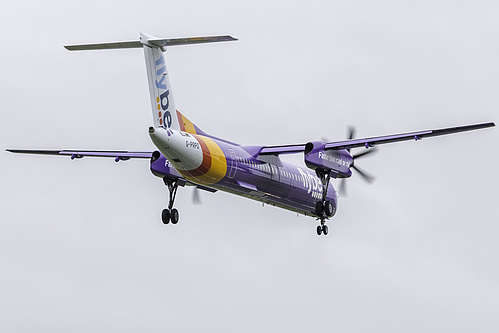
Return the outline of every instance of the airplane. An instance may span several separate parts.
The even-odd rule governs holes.
[[[344,180],[352,176],[352,169],[367,181],[374,179],[356,165],[355,160],[376,151],[378,145],[402,141],[415,140],[486,128],[495,126],[494,122],[365,138],[355,138],[351,128],[347,140],[333,142],[315,141],[298,144],[257,146],[238,144],[206,133],[176,109],[164,55],[167,47],[183,45],[234,41],[239,40],[229,35],[221,36],[197,37],[165,39],[141,33],[139,40],[134,41],[87,44],[64,46],[70,51],[142,48],[144,52],[153,119],[153,126],[149,127],[149,137],[158,150],[149,151],[45,150],[6,149],[10,152],[15,153],[67,156],[73,159],[88,157],[112,157],[117,162],[136,158],[149,159],[151,173],[163,180],[169,191],[168,207],[162,210],[161,217],[163,224],[178,224],[179,212],[174,206],[178,188],[188,185],[210,192],[223,191],[315,218],[319,223],[316,229],[318,235],[329,233],[326,222],[336,214],[338,205],[338,193],[331,183],[331,178],[342,179],[340,190],[344,188]],[[306,168],[282,161],[280,155],[303,153]],[[364,152],[352,155],[350,149],[366,147]]]

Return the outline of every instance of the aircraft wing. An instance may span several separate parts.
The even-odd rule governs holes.
[[[7,151],[14,153],[32,154],[51,155],[65,156],[69,156],[73,159],[78,158],[82,158],[86,156],[97,157],[111,157],[115,158],[116,163],[121,160],[128,160],[132,158],[143,158],[150,159],[153,152],[137,151],[100,151],[78,150],[35,150],[13,149],[7,149]]]
[[[100,151],[78,150],[36,150],[14,149],[5,149],[8,151],[13,153],[32,154],[46,155],[69,156],[73,159],[79,159],[85,157],[111,157],[115,158],[115,161],[118,162],[122,160],[128,160],[134,158],[151,159],[153,152],[143,151]],[[187,183],[195,186],[199,189],[213,193],[218,191],[217,190],[206,186],[200,185],[184,179],[177,174],[176,176],[180,177],[184,182],[183,186]]]
[[[343,141],[329,142],[325,144],[325,150],[334,150],[347,149],[359,147],[372,147],[376,145],[394,142],[414,140],[417,141],[427,137],[431,137],[444,135],[486,128],[496,126],[492,121],[488,123],[485,123],[439,129],[413,132],[376,137],[345,140]],[[306,144],[297,144],[293,145],[271,146],[264,146],[259,153],[262,155],[283,154],[287,154],[303,152]]]

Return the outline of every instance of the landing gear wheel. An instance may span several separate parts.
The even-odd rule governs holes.
[[[327,235],[328,233],[328,227],[327,225],[323,225],[322,227],[322,231],[324,235]]]
[[[162,221],[164,224],[168,224],[170,221],[170,211],[167,209],[163,209],[162,214]]]
[[[333,210],[333,204],[328,200],[324,202],[324,213],[329,217],[333,216],[334,211]]]
[[[317,226],[317,234],[320,236],[321,235],[323,230],[322,231],[322,226],[318,225],[320,226]]]
[[[179,184],[178,178],[172,178],[164,176],[163,180],[169,191],[169,201],[168,208],[162,211],[162,220],[164,224],[168,224],[170,221],[173,224],[177,224],[179,219],[179,214],[177,209],[173,208],[174,202]]]
[[[173,208],[170,213],[170,216],[172,224],[177,224],[179,220],[179,213],[177,209]]]
[[[316,204],[316,214],[320,217],[322,216],[324,211],[324,207],[321,201],[317,201]]]

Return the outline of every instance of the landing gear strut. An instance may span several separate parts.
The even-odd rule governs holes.
[[[316,214],[319,216],[320,224],[317,228],[317,234],[320,235],[322,234],[327,235],[328,233],[328,228],[325,224],[326,220],[327,219],[333,216],[335,212],[333,204],[328,200],[326,200],[329,183],[331,176],[331,170],[324,170],[316,169],[317,176],[321,179],[322,185],[322,200],[316,203]]]
[[[178,178],[174,178],[164,177],[163,180],[169,191],[169,201],[168,208],[163,209],[162,214],[162,220],[164,224],[168,224],[170,221],[174,224],[177,224],[179,219],[179,213],[177,209],[173,208],[174,202],[176,195],[178,187]]]

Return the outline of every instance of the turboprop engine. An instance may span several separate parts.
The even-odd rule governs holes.
[[[185,183],[185,181],[175,168],[173,168],[168,160],[158,151],[153,151],[150,162],[150,169],[153,174],[158,177],[162,178],[166,177],[182,179],[182,183]],[[178,185],[183,186],[182,184]]]
[[[325,150],[326,141],[315,141],[313,142],[308,142],[305,147],[304,155],[305,159],[305,163],[307,167],[318,172],[331,171],[331,178],[349,178],[352,174],[350,167],[353,163],[353,159],[349,152],[345,149],[337,150]]]

